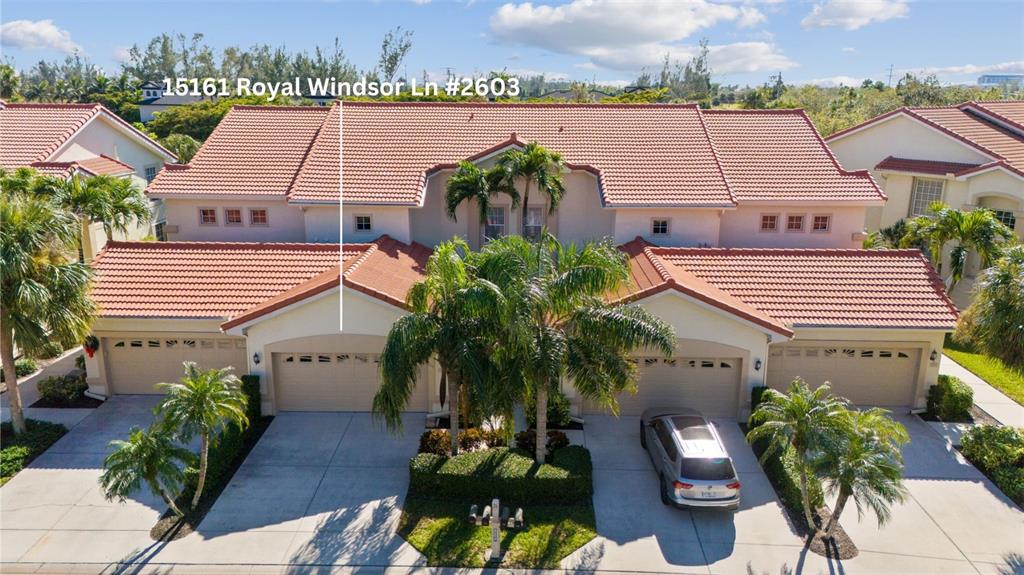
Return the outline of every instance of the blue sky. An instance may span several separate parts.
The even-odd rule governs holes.
[[[348,57],[362,70],[373,66],[383,33],[397,25],[414,31],[414,47],[405,65],[410,75],[439,74],[448,67],[461,74],[501,69],[546,73],[550,77],[628,83],[644,65],[656,72],[665,53],[685,62],[701,38],[709,40],[714,78],[725,83],[758,84],[780,70],[787,81],[827,83],[887,78],[888,70],[934,72],[945,82],[973,83],[980,73],[1024,73],[1024,2],[908,2],[900,0],[789,2],[757,0],[715,1],[634,0],[627,2],[576,0],[567,2],[409,1],[349,2],[60,2],[4,0],[0,10],[0,51],[22,69],[41,59],[59,58],[76,47],[107,71],[115,71],[126,48],[163,32],[204,33],[211,47],[265,43],[299,49],[331,45],[337,35]]]

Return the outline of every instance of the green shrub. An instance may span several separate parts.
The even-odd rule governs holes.
[[[796,513],[798,517],[803,517],[803,503],[800,488],[800,481],[799,476],[800,463],[792,448],[786,448],[775,453],[761,462],[763,470],[775,488],[785,507]],[[812,474],[808,472],[808,486],[810,503],[816,508],[824,506],[824,495],[820,482]],[[766,446],[765,440],[760,440],[753,445],[755,453],[760,456]]]
[[[555,454],[560,464],[536,464],[527,452],[503,447],[465,453],[449,458],[427,453],[418,454],[410,462],[410,494],[427,498],[475,501],[488,501],[495,496],[504,500],[510,505],[550,504],[566,504],[589,500],[593,492],[589,453],[584,448],[577,446],[564,455]]]
[[[570,413],[570,401],[561,390],[557,389],[548,393],[547,404],[547,421],[549,426],[565,427],[571,422]],[[524,413],[528,426],[532,428],[536,428],[536,407],[535,398],[531,395],[523,405]]]
[[[530,453],[534,453],[536,449],[536,430],[530,429],[515,434],[515,442],[517,448]],[[549,455],[556,450],[565,447],[569,445],[569,441],[567,436],[564,432],[556,430],[551,430],[547,432],[548,439],[546,445]]]
[[[27,419],[26,424],[27,428],[26,432],[15,436],[10,422],[6,422],[0,425],[0,477],[8,477],[16,473],[48,448],[67,432],[66,427],[59,424],[31,419]]]
[[[754,386],[751,391],[751,412],[755,411],[762,401],[763,396],[769,388],[766,386]]]
[[[39,367],[36,361],[30,358],[22,358],[15,361],[15,367],[16,377],[20,379],[38,371]],[[0,383],[6,380],[2,370],[0,370]]]
[[[1024,466],[1024,431],[1016,428],[993,425],[975,426],[963,435],[961,446],[961,451],[967,458],[984,472],[993,472],[998,468]]]
[[[500,431],[484,430],[477,427],[459,431],[459,451],[471,451],[484,448],[505,446],[505,441]],[[449,456],[451,447],[450,442],[450,432],[446,429],[432,429],[424,432],[420,438],[418,453],[430,453],[442,456]]]
[[[419,446],[418,453],[427,453],[441,456],[445,456],[449,454],[451,448],[450,441],[450,434],[448,430],[440,429],[432,429],[424,432],[421,436]]]
[[[37,349],[33,355],[38,359],[50,359],[55,358],[62,354],[64,350],[64,346],[59,342],[50,340],[44,343]]]
[[[973,403],[973,390],[966,384],[956,377],[945,375],[940,375],[936,384],[929,388],[927,398],[927,410],[934,417],[943,421],[963,421],[969,419],[969,411]]]
[[[77,369],[86,370],[86,359],[84,354],[80,354],[75,357],[75,364]]]
[[[241,388],[243,392],[247,397],[247,416],[251,424],[255,423],[262,415],[260,383],[259,375],[247,374],[240,377],[242,384]]]
[[[84,396],[84,393],[88,388],[84,377],[62,376],[52,376],[44,379],[37,384],[37,388],[41,399],[47,402],[66,406],[71,405]]]
[[[1006,467],[997,469],[990,475],[993,481],[1005,495],[1018,504],[1024,506],[1024,467]]]

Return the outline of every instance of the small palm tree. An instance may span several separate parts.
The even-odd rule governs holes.
[[[564,196],[565,190],[561,175],[565,164],[560,154],[548,150],[535,142],[531,142],[522,149],[512,149],[505,152],[498,158],[498,163],[511,183],[521,180],[523,184],[521,230],[522,235],[526,236],[527,214],[531,184],[536,183],[538,191],[548,196],[549,202],[549,213],[553,213]]]
[[[513,380],[521,380],[536,402],[536,461],[543,462],[546,455],[547,396],[566,376],[583,396],[617,411],[616,395],[635,388],[636,366],[629,354],[640,348],[656,349],[669,356],[676,345],[672,327],[639,306],[610,303],[605,298],[628,281],[628,270],[624,254],[608,242],[595,242],[581,246],[562,246],[551,234],[545,234],[537,243],[518,236],[510,236],[493,241],[483,249],[477,268],[480,277],[500,287],[505,296],[507,310],[501,314],[503,327],[495,332],[499,340],[495,357],[501,364],[498,371]]]
[[[185,478],[184,468],[194,456],[191,452],[177,444],[169,433],[157,427],[143,430],[136,427],[132,429],[127,441],[116,440],[109,443],[115,450],[104,460],[104,471],[99,480],[108,501],[116,499],[122,502],[145,483],[152,493],[161,497],[178,516],[184,515],[175,502],[184,484]]]
[[[456,220],[456,213],[459,206],[464,202],[475,201],[479,210],[479,217],[481,224],[486,223],[491,199],[495,194],[507,194],[510,198],[513,211],[519,206],[520,196],[515,187],[511,184],[503,167],[498,166],[485,170],[470,162],[461,161],[455,173],[449,178],[446,187],[446,206],[447,214],[452,220]]]
[[[228,425],[235,425],[242,429],[249,424],[246,413],[247,397],[242,391],[240,379],[232,373],[233,368],[200,370],[196,363],[185,361],[184,366],[185,376],[177,383],[160,383],[155,386],[166,394],[156,408],[156,412],[162,416],[163,424],[186,443],[198,434],[201,441],[199,474],[196,490],[191,503],[192,508],[196,507],[201,497],[205,483],[210,442],[212,437]]]
[[[15,368],[14,347],[30,355],[52,340],[68,344],[80,341],[88,334],[96,307],[87,295],[93,272],[85,264],[67,261],[64,255],[76,246],[76,219],[45,197],[31,192],[38,184],[33,174],[25,171],[11,173],[0,170],[0,223],[0,346],[0,359],[8,386],[13,433],[25,432],[26,426]]]
[[[926,246],[932,262],[941,273],[941,262],[945,247],[950,242],[956,243],[950,253],[950,275],[948,279],[948,291],[952,292],[956,285],[962,278],[968,254],[972,250],[980,256],[983,268],[987,268],[1000,256],[1002,244],[1014,237],[1013,231],[1000,222],[992,211],[985,209],[965,211],[952,208],[940,202],[935,202],[929,209],[931,215],[917,217],[909,221],[906,226],[906,232],[899,244],[904,247]]]
[[[418,367],[436,358],[441,372],[441,382],[449,409],[452,456],[458,453],[458,442],[460,393],[474,386],[483,386],[494,375],[484,338],[493,330],[492,311],[503,306],[500,292],[492,285],[476,279],[467,265],[468,246],[463,240],[456,238],[438,246],[428,261],[425,279],[412,287],[406,297],[410,313],[397,320],[390,330],[380,358],[380,388],[374,398],[373,410],[393,430],[401,430],[401,415],[416,385]]]
[[[975,295],[971,304],[961,316],[955,336],[958,341],[966,341],[1011,365],[1024,367],[1024,312],[1024,245],[1016,245],[1005,249],[1002,257],[983,273],[975,288]]]
[[[901,446],[910,440],[904,427],[889,417],[887,411],[876,408],[864,411],[849,411],[838,441],[828,446],[813,464],[819,475],[824,478],[829,492],[837,497],[832,515],[824,530],[824,537],[831,537],[848,501],[852,496],[860,518],[863,514],[864,506],[870,508],[876,516],[880,528],[891,517],[890,505],[895,502],[903,502],[906,496],[906,490],[902,483],[902,457],[900,451]]]
[[[768,440],[768,445],[761,457],[762,461],[782,450],[793,448],[800,465],[800,488],[806,521],[810,530],[817,530],[811,507],[808,486],[809,459],[835,441],[847,416],[847,401],[832,395],[830,385],[826,383],[812,390],[801,378],[796,378],[784,394],[772,389],[765,390],[762,401],[750,417],[750,430],[746,436],[750,443],[763,439]]]

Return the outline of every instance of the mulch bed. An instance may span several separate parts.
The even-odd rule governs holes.
[[[69,403],[52,402],[45,399],[41,398],[29,406],[31,408],[50,408],[87,409],[94,409],[105,403],[101,400],[86,396],[82,396],[72,403],[68,404]]]
[[[985,425],[997,425],[1000,423],[977,405],[972,405],[969,411],[969,415],[966,420],[956,421],[944,421],[927,412],[921,413],[918,415],[922,420],[930,422],[959,423],[963,423]]]
[[[221,493],[230,482],[238,468],[242,465],[250,452],[262,436],[273,420],[274,416],[265,416],[254,422],[241,451],[231,467],[229,472],[224,474],[224,480],[218,485],[207,483],[204,489],[204,493],[197,507],[193,509],[188,508],[191,502],[191,494],[186,494],[178,498],[176,502],[179,508],[184,511],[184,516],[180,517],[175,514],[168,508],[151,530],[150,537],[155,541],[173,541],[184,537],[196,530],[205,516],[213,506]]]

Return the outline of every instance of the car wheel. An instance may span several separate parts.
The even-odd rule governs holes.
[[[664,505],[670,505],[671,501],[668,495],[667,486],[665,481],[663,477],[660,480],[660,490],[661,500]]]
[[[646,449],[647,447],[646,432],[644,424],[641,419],[640,426],[640,443],[642,447]]]

